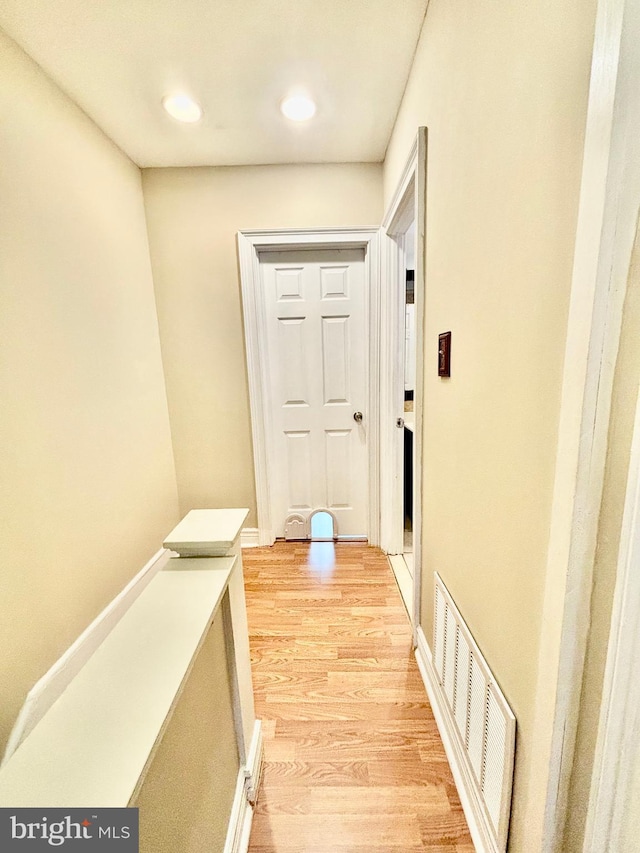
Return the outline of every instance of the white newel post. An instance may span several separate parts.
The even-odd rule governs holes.
[[[245,770],[248,797],[251,802],[255,802],[260,775],[262,750],[260,721],[256,721],[252,681],[248,626],[240,536],[249,509],[198,509],[190,511],[165,540],[164,547],[176,552],[182,557],[236,556],[235,564],[229,580],[228,591],[228,607],[223,605],[227,651],[229,656],[229,666],[234,688],[234,711],[240,760]]]

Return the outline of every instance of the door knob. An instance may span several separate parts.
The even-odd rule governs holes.
[[[363,419],[363,413],[358,411],[353,414],[353,418],[357,423],[361,423]]]

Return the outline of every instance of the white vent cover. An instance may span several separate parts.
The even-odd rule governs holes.
[[[435,574],[434,665],[453,720],[462,751],[468,761],[477,790],[478,798],[484,809],[498,850],[506,850],[510,813],[515,745],[516,719],[494,677],[440,576]]]

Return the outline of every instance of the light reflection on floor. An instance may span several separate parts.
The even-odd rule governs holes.
[[[331,577],[335,566],[335,547],[333,541],[325,542],[312,541],[309,548],[307,563],[312,573],[322,579]]]

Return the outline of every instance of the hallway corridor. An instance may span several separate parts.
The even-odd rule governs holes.
[[[413,654],[409,624],[388,562],[380,550],[362,544],[278,543],[272,548],[247,549],[243,552],[257,716],[264,722],[265,762],[263,781],[253,823],[249,853],[473,853],[473,847],[446,757]]]

